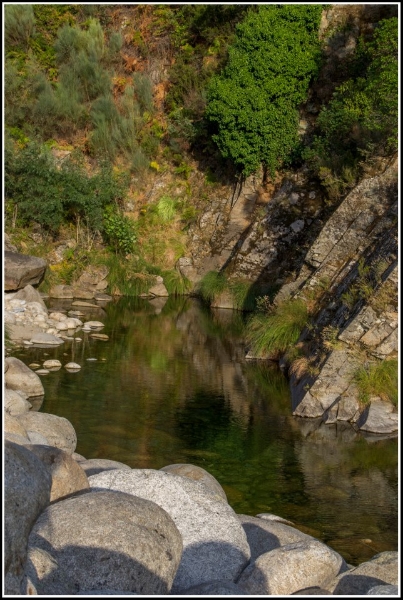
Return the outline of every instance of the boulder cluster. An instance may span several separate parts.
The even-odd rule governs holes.
[[[65,418],[36,411],[34,402],[41,386],[38,375],[33,372],[24,389],[25,403],[13,414],[5,406],[5,593],[9,595],[186,595],[341,595],[398,594],[398,552],[383,552],[356,567],[346,564],[342,556],[320,541],[300,531],[289,521],[268,513],[252,516],[237,514],[229,505],[223,488],[213,476],[198,466],[181,464],[169,465],[159,470],[132,468],[122,463],[106,459],[88,459],[76,453],[77,436],[71,423]],[[18,359],[10,358],[6,360],[6,371],[18,369]],[[18,395],[18,390],[9,390]]]

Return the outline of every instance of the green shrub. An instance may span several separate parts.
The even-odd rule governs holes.
[[[156,207],[156,211],[161,220],[164,222],[172,221],[176,214],[176,200],[168,196],[162,196],[158,201]]]
[[[283,302],[269,312],[258,312],[252,316],[247,325],[247,340],[250,344],[255,355],[260,356],[266,356],[268,355],[277,356],[286,352],[289,347],[297,343],[303,329],[307,325],[308,319],[308,311],[304,302],[299,299],[292,299]]]
[[[320,59],[318,30],[322,9],[322,5],[260,5],[257,11],[249,11],[244,21],[237,26],[235,43],[229,48],[229,60],[221,75],[213,78],[208,91],[207,118],[217,127],[213,137],[223,157],[228,158],[247,176],[263,165],[273,178],[275,171],[290,155],[298,143],[298,106],[306,100],[310,80],[317,72]]]
[[[359,398],[362,403],[367,403],[371,396],[378,396],[384,400],[388,400],[397,405],[398,401],[398,362],[397,359],[385,360],[358,368],[354,375],[354,379],[359,391]]]
[[[33,6],[29,4],[12,4],[10,5],[5,5],[4,15],[5,19],[4,27],[4,31],[6,46],[21,45],[24,47],[28,46],[30,38],[34,32],[35,20]]]
[[[211,303],[214,299],[226,289],[228,288],[228,283],[226,278],[224,274],[214,271],[209,271],[201,280],[198,285],[198,292],[201,296],[207,303]]]
[[[116,254],[129,254],[133,251],[136,240],[136,236],[134,222],[129,218],[116,210],[115,206],[108,206],[104,214],[103,221],[103,227],[104,237]]]

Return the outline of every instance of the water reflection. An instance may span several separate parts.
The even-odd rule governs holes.
[[[69,373],[63,368],[42,379],[46,397],[40,410],[63,416],[72,422],[78,437],[77,452],[89,458],[110,458],[138,468],[159,468],[172,463],[192,463],[202,466],[219,480],[236,512],[254,515],[263,512],[272,512],[292,521],[301,529],[328,543],[354,565],[381,551],[397,549],[397,439],[367,441],[348,424],[324,425],[317,421],[292,418],[288,383],[274,364],[246,362],[242,335],[244,319],[241,313],[227,310],[208,311],[192,299],[168,299],[161,302],[122,298],[105,306],[103,317],[99,319],[99,310],[86,309],[86,320],[103,320],[109,341],[96,340],[81,332],[82,343],[67,341],[61,346],[49,349],[27,348],[18,356],[27,363],[58,357],[63,365],[70,361],[78,362],[82,368],[78,373]]]

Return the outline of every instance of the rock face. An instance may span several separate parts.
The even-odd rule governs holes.
[[[379,434],[392,433],[398,430],[399,419],[398,414],[392,403],[384,401],[376,397],[371,399],[369,405],[361,414],[357,421],[357,425],[361,430]]]
[[[71,495],[90,490],[89,482],[85,473],[82,468],[71,456],[64,451],[54,447],[46,445],[32,445],[27,448],[40,459],[47,468],[50,474],[52,482],[50,498],[50,502],[63,499]]]
[[[75,431],[70,422],[65,418],[46,413],[30,412],[20,416],[19,421],[23,427],[27,430],[36,432],[42,435],[48,440],[51,445],[64,451],[71,455],[75,450],[77,443],[77,439]]]
[[[177,475],[148,469],[142,470],[133,469],[129,471],[109,471],[89,478],[90,484],[93,490],[112,489],[132,494],[155,502],[171,516],[183,537],[183,555],[172,588],[172,593],[180,592],[190,587],[218,579],[234,581],[248,562],[250,554],[246,536],[236,515],[231,507],[221,500],[217,500],[215,496],[205,485]]]
[[[5,262],[4,289],[7,291],[18,290],[28,285],[36,285],[40,283],[44,276],[47,265],[46,261],[37,257],[24,255],[19,253],[6,250],[4,253]]]
[[[9,595],[20,595],[21,585],[23,578],[23,571],[27,553],[27,543],[29,534],[36,519],[49,503],[50,497],[51,479],[47,470],[41,461],[26,448],[6,440],[5,444],[4,481],[4,498],[5,520],[4,544],[5,556],[4,566],[5,582],[5,593]]]
[[[87,494],[58,502],[50,506],[40,515],[30,534],[28,547],[29,557],[34,570],[31,579],[39,594],[53,594],[56,584],[61,594],[61,582],[66,581],[73,583],[76,593],[82,590],[95,590],[118,589],[144,595],[169,593],[182,553],[182,543],[181,536],[172,520],[167,513],[154,503],[135,496],[117,492],[104,491]],[[41,566],[37,550],[47,551],[54,562],[52,577]]]
[[[4,360],[7,366],[7,371],[5,374],[5,381],[7,388],[24,392],[29,397],[44,396],[44,389],[41,381],[37,374],[35,373],[21,361],[18,359],[13,357],[9,357]]]
[[[286,596],[304,588],[316,586],[326,588],[326,584],[339,572],[347,569],[343,558],[320,541],[313,540],[289,544],[261,555],[243,571],[237,583],[247,595],[273,595]]]

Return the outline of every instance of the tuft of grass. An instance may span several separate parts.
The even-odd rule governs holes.
[[[254,293],[253,284],[249,281],[236,280],[230,283],[229,286],[230,291],[233,298],[235,307],[239,310],[251,311],[256,308],[256,293]]]
[[[247,327],[247,340],[251,345],[254,354],[261,357],[267,355],[278,356],[287,351],[287,349],[297,343],[303,329],[306,325],[308,321],[308,310],[304,302],[300,299],[289,299],[280,304],[269,312],[259,313],[254,314],[249,321]]]
[[[228,283],[226,278],[224,274],[214,271],[209,271],[202,279],[199,284],[198,290],[201,296],[207,303],[211,303],[214,299],[226,289],[228,288]]]
[[[147,293],[154,280],[154,275],[146,272],[136,270],[139,268],[136,262],[130,262],[123,258],[113,254],[109,254],[103,261],[107,266],[109,270],[108,277],[108,288],[112,294],[128,296],[138,296],[143,293]]]
[[[354,374],[354,381],[358,388],[360,401],[364,404],[368,402],[371,396],[377,396],[384,400],[388,400],[397,406],[398,400],[398,362],[396,358],[389,360],[384,360],[361,367],[356,370]]]
[[[156,211],[162,222],[167,222],[171,221],[175,218],[176,212],[176,201],[172,198],[168,196],[162,196],[159,200],[156,206]]]
[[[170,295],[187,295],[189,292],[192,286],[191,282],[185,277],[181,275],[182,274],[175,270],[171,270],[169,271],[164,271],[162,274],[166,288]]]

